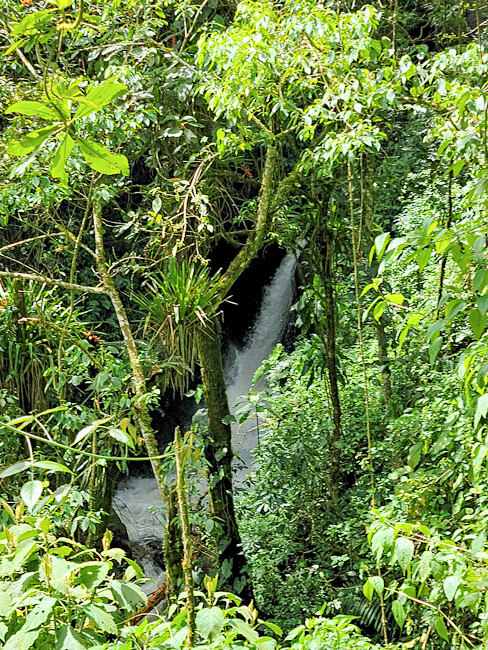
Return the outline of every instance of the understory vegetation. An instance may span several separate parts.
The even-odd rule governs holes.
[[[488,648],[488,101],[487,4],[482,0],[139,0],[3,0],[0,9],[0,521],[0,641],[7,650],[51,649],[238,648],[310,650]],[[253,328],[266,287],[283,260],[295,259],[292,306],[279,343],[269,331],[270,352],[237,404],[229,403],[229,358],[254,344]],[[152,478],[164,507],[157,513],[165,523],[154,553],[165,576],[159,585],[143,574],[147,552],[137,547],[114,508],[116,490],[126,476]],[[252,462],[235,450],[255,437]]]

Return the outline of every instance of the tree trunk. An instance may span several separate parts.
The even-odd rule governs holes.
[[[167,507],[167,520],[165,532],[164,551],[164,560],[166,572],[167,591],[169,599],[176,599],[181,591],[181,587],[183,580],[183,546],[180,526],[178,516],[178,505],[176,487],[172,486],[171,488],[167,488],[167,495],[166,499]]]
[[[326,332],[327,366],[330,389],[334,425],[331,449],[330,494],[334,502],[338,502],[341,477],[341,419],[342,415],[340,401],[338,382],[336,345],[336,329],[335,325],[336,311],[335,298],[333,284],[333,232],[326,225],[325,242],[325,252],[322,277],[325,291],[325,314]]]
[[[204,441],[205,457],[209,466],[209,484],[212,512],[222,529],[218,542],[221,578],[224,583],[247,602],[253,599],[246,560],[242,552],[242,546],[236,518],[232,490],[232,459],[233,459],[229,408],[223,372],[219,331],[218,325],[214,319],[198,332],[198,351],[201,368],[203,385],[203,393],[208,413],[208,421],[209,431]]]

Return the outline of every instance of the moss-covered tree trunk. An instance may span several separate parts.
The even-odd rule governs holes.
[[[233,458],[229,408],[222,364],[220,336],[218,324],[215,319],[198,331],[198,351],[201,368],[203,385],[203,393],[208,413],[208,433],[204,441],[205,455],[209,468],[209,484],[212,513],[222,528],[222,532],[218,540],[218,546],[220,565],[220,576],[224,583],[247,602],[252,598],[246,560],[243,554],[240,535],[237,523],[232,490],[232,462]]]

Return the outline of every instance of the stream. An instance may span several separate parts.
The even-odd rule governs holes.
[[[231,412],[238,421],[237,413],[252,385],[253,376],[262,363],[267,358],[281,338],[288,322],[293,296],[296,259],[292,254],[286,254],[270,282],[264,289],[260,309],[254,324],[243,345],[230,344],[225,353],[225,370],[227,385],[227,395]],[[155,479],[149,476],[129,476],[121,482],[114,496],[113,507],[125,526],[135,558],[143,568],[146,575],[158,585],[164,581],[164,570],[153,560],[153,547],[163,539],[165,525],[162,500]],[[248,418],[240,425],[234,422],[232,444],[236,459],[233,480],[235,487],[241,487],[252,469],[252,452],[258,444],[259,423],[257,414]],[[266,387],[261,377],[253,388],[261,391]],[[155,589],[151,582],[142,587],[149,593]]]

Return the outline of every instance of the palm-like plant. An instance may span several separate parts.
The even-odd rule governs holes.
[[[197,330],[206,327],[210,317],[215,315],[220,301],[218,293],[218,273],[212,276],[207,266],[195,262],[179,261],[172,258],[165,269],[158,274],[152,275],[146,286],[149,290],[149,295],[139,294],[135,296],[135,300],[146,312],[144,332],[152,334],[151,343],[160,347],[162,355],[165,359],[167,369],[167,380],[173,389],[182,393],[187,389],[190,376],[194,369],[197,355]],[[179,367],[167,363],[179,359],[181,363]]]

